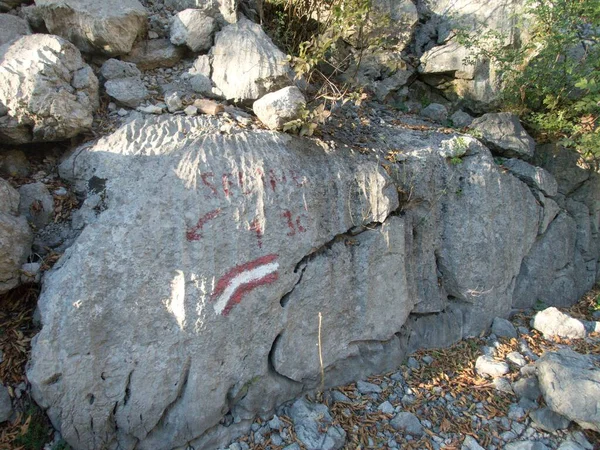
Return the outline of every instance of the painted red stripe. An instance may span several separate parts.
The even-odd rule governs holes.
[[[251,270],[260,265],[271,263],[277,259],[277,254],[270,254],[258,258],[254,260],[234,267],[228,271],[225,275],[220,278],[212,295],[212,300],[217,299],[229,285],[232,279],[244,271]]]
[[[231,298],[227,303],[225,307],[222,312],[222,316],[227,316],[231,310],[235,305],[239,304],[244,294],[261,285],[268,284],[275,282],[278,278],[278,272],[274,272],[263,277],[249,282],[241,285],[235,290]]]

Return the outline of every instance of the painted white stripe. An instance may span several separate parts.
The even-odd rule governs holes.
[[[242,285],[261,278],[278,270],[278,262],[274,262],[265,265],[259,266],[253,269],[243,272],[232,278],[229,285],[214,304],[214,308],[217,314],[221,314],[236,289]]]

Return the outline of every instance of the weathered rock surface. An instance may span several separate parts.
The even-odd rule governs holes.
[[[298,399],[290,408],[289,414],[293,422],[299,440],[303,443],[307,450],[336,450],[340,449],[345,445],[346,433],[340,426],[333,425],[333,420],[326,405],[310,403],[303,399]]]
[[[305,97],[297,87],[291,86],[268,94],[253,103],[253,110],[257,117],[268,127],[273,130],[282,129],[285,123],[297,118],[302,107],[306,105]]]
[[[0,0],[0,11],[8,11],[20,5],[23,1],[24,0]]]
[[[238,22],[222,29],[215,37],[215,44],[212,50],[213,57],[212,68],[212,80],[221,91],[226,99],[232,99],[240,101],[255,100],[268,93],[290,84],[291,80],[291,70],[286,59],[286,55],[278,49],[264,32],[260,26],[243,17]]]
[[[173,45],[168,39],[155,39],[148,41],[142,41],[135,44],[129,53],[121,58],[124,61],[135,63],[140,70],[148,70],[158,68],[169,68],[175,66],[183,57],[185,53],[185,48]]]
[[[202,11],[208,16],[216,18],[220,24],[234,23],[238,21],[237,12],[239,0],[164,0],[165,5],[170,7],[177,11],[182,11],[186,9],[198,9]]]
[[[563,313],[553,306],[537,313],[533,320],[533,327],[542,333],[546,338],[559,337],[574,339],[582,339],[587,335],[584,323]]]
[[[109,59],[104,63],[100,69],[100,74],[106,81],[104,85],[107,94],[119,103],[126,106],[134,108],[141,104],[148,94],[145,86],[141,78],[141,73],[134,63],[120,61],[115,59]]]
[[[40,229],[47,225],[51,219],[54,211],[54,207],[53,198],[45,185],[39,182],[22,185],[18,191],[20,196],[19,209],[20,214],[25,217],[28,221],[34,225],[36,229]]]
[[[21,266],[26,260],[30,252],[33,237],[26,219],[22,216],[18,216],[19,204],[19,193],[6,181],[0,178],[0,290],[0,294],[6,292],[19,284],[20,278],[19,270]]]
[[[556,181],[550,173],[543,169],[532,165],[519,159],[513,158],[503,162],[503,166],[507,168],[517,177],[530,186],[541,191],[545,196],[553,197],[557,195],[558,191],[558,186]]]
[[[0,14],[0,47],[3,45],[15,40],[22,36],[31,34],[30,27],[26,21],[16,16],[9,14]]]
[[[91,127],[93,113],[98,103],[98,82],[90,67],[83,60],[77,48],[60,37],[48,35],[35,34],[23,37],[0,48],[0,104],[7,106],[9,111],[7,116],[0,118],[0,135],[4,134],[8,142],[21,143],[64,140],[74,136]]]
[[[187,9],[178,13],[173,19],[170,32],[170,39],[173,44],[178,45],[185,45],[194,52],[198,52],[208,50],[212,47],[214,34],[217,28],[217,23],[215,19],[205,14],[202,10],[194,9]]]
[[[0,423],[4,422],[9,420],[12,414],[12,402],[8,390],[4,385],[0,385]]]
[[[594,363],[591,355],[581,355],[568,348],[553,352],[547,352],[536,363],[541,390],[548,407],[557,413],[578,423],[582,428],[600,431],[600,370]]]
[[[516,115],[509,113],[488,113],[479,118],[475,119],[471,124],[471,128],[480,132],[483,142],[493,150],[504,156],[511,157],[532,157],[535,150],[535,142],[524,129]]]
[[[279,336],[295,323],[317,323],[312,309],[300,310],[294,299],[304,297],[301,279],[325,264],[333,281],[336,254],[329,255],[325,245],[358,225],[375,224],[375,228],[355,237],[383,244],[393,225],[378,228],[398,205],[395,187],[378,164],[341,152],[335,156],[307,143],[269,133],[221,135],[212,121],[198,118],[160,118],[147,123],[137,120],[63,163],[63,174],[83,185],[105,186],[106,208],[83,232],[50,276],[39,304],[44,327],[36,342],[30,376],[37,401],[45,407],[64,438],[76,448],[120,445],[124,448],[156,448],[168,441],[175,447],[200,437],[198,448],[228,431],[218,423],[227,411],[242,422],[301,392],[302,386],[270,369],[271,349],[278,346]],[[369,267],[366,250],[342,239],[335,247],[342,258],[358,258],[352,270]],[[382,315],[389,315],[389,299],[385,302],[373,292],[365,299],[366,320],[379,327],[369,306],[380,305]],[[355,326],[349,338],[365,340],[394,337],[394,330],[357,335]],[[326,323],[335,320],[336,296],[332,290],[323,311]],[[79,330],[68,354],[61,352],[62,342],[75,336],[74,330]],[[225,238],[222,229],[236,222],[241,227]],[[96,253],[100,240],[111,247],[111,252]],[[389,271],[378,257],[370,263]],[[312,336],[306,336],[304,346],[314,348]],[[82,274],[82,263],[97,266]],[[405,298],[394,296],[400,312]],[[319,367],[311,368],[310,377],[316,380]],[[133,259],[142,256],[143,264],[130,264]],[[312,267],[310,253],[320,260]],[[364,365],[351,369],[361,371],[370,366]],[[132,319],[136,327],[124,326]],[[232,346],[221,345],[232,338]]]
[[[36,0],[36,4],[41,10],[47,29],[50,33],[59,35],[67,39],[78,47],[82,51],[88,53],[100,53],[110,56],[122,55],[131,52],[134,41],[146,32],[147,11],[137,0]]]

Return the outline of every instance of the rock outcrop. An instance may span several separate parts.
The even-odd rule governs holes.
[[[19,38],[20,37],[26,35],[31,34],[31,30],[27,22],[19,17],[8,14],[0,14],[0,47]]]
[[[137,0],[36,0],[36,5],[40,8],[44,21],[49,32],[63,37],[73,43],[82,51],[88,53],[99,53],[110,56],[122,55],[128,53],[132,48],[134,41],[146,32],[147,11]]]
[[[85,63],[76,47],[58,36],[36,34],[22,37],[0,48],[0,105],[6,105],[8,114],[0,118],[0,136],[8,143],[21,143],[65,140],[91,128],[93,111],[98,107],[98,82],[90,67]]]

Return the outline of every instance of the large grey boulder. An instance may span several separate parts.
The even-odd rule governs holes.
[[[8,115],[0,119],[0,134],[4,134],[8,142],[21,143],[66,140],[92,127],[93,113],[98,104],[98,82],[90,67],[85,63],[76,47],[58,36],[36,34],[23,37],[0,48],[0,104],[5,104],[9,111]]]
[[[546,352],[536,363],[541,391],[549,408],[567,418],[578,423],[582,428],[600,431],[600,370],[594,362],[593,357],[589,355],[580,355],[569,348],[565,348],[554,352]]]
[[[26,21],[16,16],[9,14],[0,14],[0,47],[5,44],[13,41],[24,35],[31,34],[31,29]]]
[[[306,99],[300,90],[294,86],[290,86],[268,94],[253,103],[253,111],[261,121],[269,128],[273,130],[282,129],[285,123],[297,118],[300,114],[301,110],[306,104]]]
[[[548,172],[542,168],[534,166],[520,159],[512,158],[503,162],[503,166],[507,168],[514,175],[530,186],[541,191],[545,196],[553,197],[557,195],[558,191],[558,186],[554,177]]]
[[[0,294],[6,292],[19,284],[20,276],[19,270],[29,255],[33,238],[32,234],[26,219],[22,216],[18,216],[19,206],[19,193],[6,181],[0,178]]]
[[[178,13],[173,19],[171,24],[170,35],[171,42],[176,45],[185,45],[194,52],[206,51],[212,47],[214,34],[217,28],[217,23],[215,19],[205,14],[202,10],[194,9],[187,9]]]
[[[204,12],[205,14],[218,20],[221,25],[237,22],[238,18],[237,12],[239,0],[164,0],[164,4],[178,12],[187,9],[198,9]]]
[[[470,127],[480,133],[483,142],[502,156],[511,157],[529,158],[534,155],[535,147],[535,142],[524,129],[516,115],[509,113],[488,113],[474,120]]]
[[[351,310],[364,326],[354,325],[346,335],[347,341],[330,336],[323,342],[327,357],[325,372],[354,378],[379,369],[381,360],[357,361],[347,367],[337,368],[349,350],[366,358],[376,339],[394,339],[410,298],[396,293],[406,279],[395,253],[402,251],[402,218],[388,217],[399,205],[395,186],[378,163],[346,150],[330,153],[308,142],[268,132],[221,135],[217,121],[202,118],[162,117],[145,121],[138,119],[93,145],[84,147],[61,165],[61,174],[72,180],[79,189],[91,186],[103,195],[106,208],[82,233],[48,277],[39,303],[43,328],[35,341],[29,376],[37,402],[42,405],[63,436],[75,449],[109,447],[152,449],[189,443],[197,448],[215,448],[259,413],[297,395],[303,386],[273,369],[278,347],[289,341],[282,335],[295,333],[297,324],[306,323],[308,332],[299,347],[315,350],[313,330],[317,323],[316,307],[323,311],[324,327],[350,321],[343,314]],[[358,291],[342,306],[337,295],[351,283],[359,288],[367,273],[373,274],[369,291]],[[228,411],[239,425],[228,428],[218,424]],[[310,366],[310,385],[319,385],[319,366]],[[376,257],[367,250],[371,242],[383,251],[392,239],[395,244]],[[319,272],[319,304],[314,297],[315,288],[308,281]],[[296,357],[290,364],[277,364],[278,370],[289,372],[298,362]],[[338,359],[328,349],[344,348]],[[341,265],[350,270],[339,279]],[[348,230],[356,230],[359,235],[345,237]],[[298,302],[311,299],[304,308]]]
[[[222,29],[215,37],[215,44],[212,50],[213,57],[212,68],[212,79],[215,84],[222,92],[225,98],[240,101],[255,100],[268,93],[290,84],[291,78],[291,70],[284,53],[279,50],[265,33],[260,26],[243,17],[238,22]]]
[[[40,9],[47,28],[50,33],[59,35],[67,39],[77,46],[82,51],[88,53],[99,53],[110,56],[123,55],[131,51],[134,41],[146,32],[147,12],[138,0],[36,0],[36,4]]]

